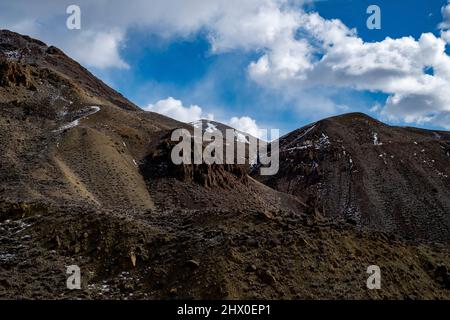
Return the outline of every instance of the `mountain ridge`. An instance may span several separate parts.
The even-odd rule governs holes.
[[[280,171],[277,175],[259,179],[278,190],[294,194],[310,193],[322,211],[329,215],[336,215],[360,225],[398,232],[411,238],[421,237],[448,242],[450,226],[449,216],[450,208],[450,174],[448,164],[450,160],[450,137],[449,132],[390,126],[361,113],[351,113],[322,120],[293,131],[280,139]],[[427,218],[430,213],[436,214],[431,221]],[[416,219],[421,222],[412,222],[408,219]],[[379,213],[387,214],[380,218]]]

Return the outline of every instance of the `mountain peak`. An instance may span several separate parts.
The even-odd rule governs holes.
[[[28,81],[34,84],[33,87],[38,94],[35,98],[40,100],[51,99],[53,95],[61,96],[59,92],[61,88],[65,88],[65,91],[70,91],[71,100],[79,100],[81,104],[98,103],[114,105],[120,108],[137,111],[139,108],[120,94],[95,77],[91,72],[67,56],[59,49],[52,46],[48,46],[44,43],[38,40],[6,30],[0,30],[0,58],[4,69],[11,70],[11,79],[15,78],[20,79],[26,77]],[[10,81],[16,92],[11,94],[19,97],[25,95],[28,88],[24,88]],[[13,75],[24,68],[28,70],[25,73]]]
[[[363,113],[349,113],[318,121],[296,130],[280,138],[280,171],[275,177],[261,177],[261,180],[280,191],[284,191],[296,195],[311,194],[321,210],[354,222],[358,225],[381,230],[390,230],[412,239],[420,237],[430,240],[450,242],[450,233],[446,232],[450,226],[448,215],[450,208],[450,184],[448,166],[450,151],[450,137],[448,133],[412,128],[389,126]],[[426,190],[438,190],[443,195],[437,198]]]

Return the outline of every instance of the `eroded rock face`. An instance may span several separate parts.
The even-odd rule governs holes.
[[[220,187],[231,187],[237,181],[245,184],[247,181],[247,176],[244,168],[235,165],[201,164],[199,165],[182,165],[174,166],[174,173],[176,177],[186,181],[193,181],[200,184],[205,187],[219,186]]]
[[[170,140],[170,133],[162,141],[156,151],[146,157],[144,163],[141,167],[141,171],[146,179],[162,177],[173,177],[182,181],[191,181],[199,184],[205,187],[212,187],[217,186],[226,188],[231,187],[237,182],[245,184],[248,182],[247,172],[249,167],[244,165],[224,164],[185,164],[175,165],[171,158],[171,153],[172,149],[177,143]]]
[[[5,59],[0,59],[0,86],[4,87],[8,87],[23,86],[30,90],[35,91],[36,87],[32,77],[32,71],[30,67],[26,65],[21,65],[20,63],[9,61]]]

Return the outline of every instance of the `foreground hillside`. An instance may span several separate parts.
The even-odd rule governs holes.
[[[356,230],[353,226],[299,213],[275,212],[268,213],[250,209],[240,210],[209,209],[205,210],[173,210],[138,212],[101,211],[75,207],[48,209],[30,207],[12,210],[15,214],[0,224],[3,237],[0,242],[3,253],[0,257],[0,298],[67,298],[190,299],[324,299],[446,299],[450,298],[450,279],[448,269],[450,262],[448,247],[409,244],[391,234]],[[82,271],[82,290],[66,290],[65,266],[78,264]],[[382,290],[367,290],[367,267],[373,264],[380,266],[382,273]]]
[[[251,173],[246,165],[174,165],[169,158],[173,143],[168,140],[173,129],[194,127],[154,113],[144,112],[103,83],[58,49],[31,38],[7,31],[0,31],[0,264],[0,298],[127,298],[132,299],[221,298],[305,299],[322,298],[392,298],[450,298],[449,222],[448,133],[389,127],[359,114],[325,120],[313,126],[300,129],[281,139],[280,173],[267,179]],[[67,290],[65,269],[69,265],[79,265],[82,273],[82,290]],[[382,290],[367,290],[368,265],[379,265],[382,272]],[[235,140],[246,143],[238,133]]]

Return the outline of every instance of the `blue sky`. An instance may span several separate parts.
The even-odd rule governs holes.
[[[13,7],[0,6],[5,15],[11,13],[4,26],[42,38],[46,41],[58,45],[110,85],[141,107],[165,113],[164,108],[185,108],[182,119],[190,119],[186,114],[205,116],[212,113],[215,120],[230,123],[232,117],[237,118],[233,123],[241,129],[254,130],[253,124],[260,128],[278,128],[284,133],[325,117],[346,112],[361,111],[393,124],[412,125],[435,129],[449,128],[450,112],[449,99],[442,87],[450,83],[448,59],[449,47],[444,45],[446,52],[439,54],[439,41],[445,42],[443,34],[448,28],[444,9],[448,0],[400,0],[380,1],[353,0],[303,1],[265,0],[260,2],[266,13],[262,22],[254,17],[261,11],[257,2],[250,0],[239,13],[227,5],[215,12],[199,0],[192,1],[190,7],[177,8],[177,1],[166,7],[157,0],[147,10],[156,12],[154,16],[141,14],[145,9],[142,0],[133,8],[121,7],[112,1],[110,11],[81,2],[83,29],[74,31],[44,32],[68,16],[54,8],[41,16],[33,17],[31,12],[21,11],[20,5]],[[303,27],[302,23],[313,25],[314,12],[319,14],[322,25],[338,18],[342,23],[335,28],[343,34],[354,28],[358,34],[353,34],[351,40],[360,39],[362,43],[355,48],[368,57],[344,57],[342,52],[333,52],[324,43],[333,42],[332,47],[353,48],[351,42],[345,43],[338,34],[323,35],[328,27],[304,29],[297,38],[283,34]],[[75,35],[76,43],[95,42],[108,61],[95,62],[66,40]],[[368,30],[366,9],[373,3],[381,8],[381,30]],[[391,45],[385,41],[386,37],[396,39],[412,36],[414,43],[406,40]],[[109,53],[103,43],[104,39],[113,41]],[[430,49],[438,52],[440,58],[429,58]],[[164,103],[169,97],[178,102],[176,106]],[[418,67],[414,59],[428,55]],[[422,35],[427,33],[435,35],[418,42]],[[271,40],[257,38],[265,32]],[[415,86],[420,83],[419,93],[409,88]],[[407,52],[410,47],[418,50],[414,55]],[[369,71],[355,74],[370,64]],[[246,116],[252,123],[237,121]],[[406,66],[402,65],[403,58],[412,61]],[[328,79],[330,70],[340,70]],[[198,106],[202,112],[193,112],[192,106]],[[368,43],[379,43],[370,51]],[[320,59],[328,54],[329,58],[325,64]],[[281,19],[268,29],[271,23],[277,18]],[[181,113],[166,112],[172,117]],[[286,50],[292,50],[292,54],[284,56]],[[399,51],[394,57],[389,50]],[[120,16],[121,11],[130,18]],[[306,59],[297,58],[304,53]],[[308,44],[304,46],[303,36]],[[172,9],[180,11],[169,13]],[[260,59],[266,55],[268,60]]]

